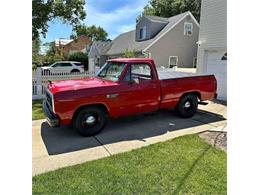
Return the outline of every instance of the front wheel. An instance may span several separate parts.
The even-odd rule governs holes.
[[[103,128],[105,124],[106,120],[106,115],[104,111],[103,110],[96,107],[87,107],[80,111],[74,119],[73,122],[73,126],[81,135],[86,136],[92,136],[99,133]]]
[[[188,118],[193,116],[196,113],[198,105],[198,99],[196,95],[192,94],[188,94],[184,96],[183,96],[179,102],[177,106],[177,110],[180,116],[184,118]]]

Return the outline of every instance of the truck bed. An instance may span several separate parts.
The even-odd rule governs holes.
[[[182,95],[183,91],[188,92],[197,92],[200,94],[199,97],[201,101],[208,100],[210,100],[214,98],[214,92],[216,87],[215,84],[215,79],[214,75],[208,74],[189,73],[185,72],[179,72],[172,70],[158,70],[158,77],[161,82],[161,87],[162,95],[161,93],[162,103],[162,108],[166,108],[170,106],[171,105],[176,105],[179,99]]]
[[[194,73],[180,72],[172,70],[167,69],[165,70],[157,70],[158,74],[159,81],[160,80],[164,80],[178,78],[192,77],[201,76],[207,76],[211,74],[207,74],[203,73],[205,74]]]

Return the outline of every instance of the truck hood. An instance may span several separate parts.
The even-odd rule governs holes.
[[[118,83],[110,81],[97,78],[85,78],[83,79],[77,79],[61,81],[53,81],[50,85],[49,83],[48,88],[52,94],[54,94],[58,92],[74,90],[82,89],[93,88],[109,86],[113,86],[118,84]]]

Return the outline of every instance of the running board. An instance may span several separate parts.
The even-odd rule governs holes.
[[[207,105],[209,103],[200,101],[199,103],[198,101],[198,104],[203,105]]]

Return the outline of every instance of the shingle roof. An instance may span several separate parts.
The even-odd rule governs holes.
[[[110,48],[112,44],[112,42],[110,41],[96,41],[94,42],[96,46],[99,51],[100,55],[105,55]]]
[[[112,41],[112,45],[108,52],[107,53],[108,55],[112,55],[124,53],[126,49],[131,50],[140,51],[145,48],[148,44],[152,42],[153,39],[148,40],[139,42],[135,41],[135,30],[134,30],[121,34]]]
[[[190,12],[184,12],[184,13],[168,18],[166,18],[168,22],[168,23],[156,36],[151,39],[143,41],[136,41],[135,38],[135,30],[134,30],[121,34],[112,41],[112,45],[110,49],[108,50],[107,54],[109,55],[113,55],[120,54],[124,53],[126,49],[130,50],[141,51],[144,49],[155,40],[157,39],[169,29],[174,25],[183,17],[189,13]],[[152,18],[159,18],[163,20],[165,19],[165,18],[153,16]],[[152,17],[150,16],[149,16],[150,18]]]
[[[151,20],[163,22],[167,23],[168,22],[168,18],[167,18],[156,16],[146,15],[148,16],[144,16],[147,18]]]

